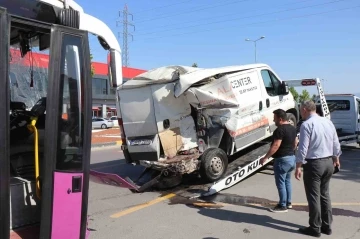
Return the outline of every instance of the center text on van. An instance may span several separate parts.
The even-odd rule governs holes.
[[[248,86],[246,85],[252,84],[250,77],[246,77],[242,78],[234,80],[231,81],[232,87],[233,89],[238,88],[244,86]]]

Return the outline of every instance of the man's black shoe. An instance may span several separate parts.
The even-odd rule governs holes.
[[[299,231],[300,233],[310,236],[317,237],[321,237],[321,233],[317,232],[311,228],[309,227],[305,227],[307,228],[300,228]]]
[[[321,228],[321,233],[328,235],[331,235],[332,234],[332,230],[328,228],[329,229]]]
[[[287,207],[283,207],[279,205],[277,205],[273,208],[270,208],[270,211],[277,213],[281,213],[288,212]]]

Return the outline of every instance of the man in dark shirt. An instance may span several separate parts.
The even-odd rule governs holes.
[[[286,112],[282,109],[278,109],[273,112],[274,116],[274,121],[277,128],[273,134],[273,140],[270,148],[266,155],[260,160],[260,164],[264,164],[270,157],[274,157],[274,168],[275,180],[278,191],[279,197],[279,203],[270,211],[277,212],[287,212],[287,208],[292,208],[291,203],[292,192],[291,179],[291,173],[295,167],[295,154],[294,154],[297,142],[296,128],[289,124]]]

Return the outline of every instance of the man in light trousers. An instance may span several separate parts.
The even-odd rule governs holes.
[[[303,234],[316,237],[320,237],[322,233],[329,235],[332,234],[332,209],[329,188],[330,180],[334,172],[334,166],[340,167],[339,158],[342,152],[335,127],[331,121],[325,117],[321,117],[316,114],[316,106],[313,101],[306,101],[301,104],[300,111],[303,120],[305,120],[300,127],[300,135],[298,149],[296,156],[296,164],[295,175],[296,179],[300,180],[302,174],[301,167],[303,167],[303,180],[309,208],[309,227],[301,228],[298,231]]]

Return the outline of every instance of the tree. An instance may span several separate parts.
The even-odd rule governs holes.
[[[197,63],[193,63],[192,66],[193,67],[198,67]]]
[[[296,91],[294,87],[290,87],[289,90],[293,96],[295,101],[298,102],[299,96],[298,92]]]
[[[313,94],[312,99],[314,102],[316,101],[317,97],[317,95],[315,94]]]
[[[95,70],[93,64],[92,65],[93,56],[94,55],[90,54],[91,69],[91,76],[93,77],[95,73]]]
[[[307,100],[311,100],[311,98],[309,92],[305,89],[304,89],[299,97],[299,101],[302,102],[306,101]]]

